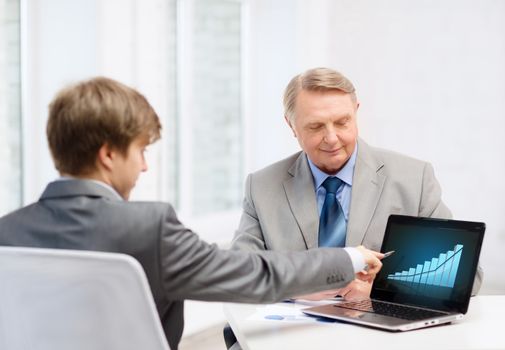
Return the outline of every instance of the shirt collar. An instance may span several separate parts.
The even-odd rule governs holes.
[[[307,155],[306,155],[310,169],[312,173],[313,178],[316,191],[320,187],[327,177],[331,176],[335,176],[341,180],[348,185],[352,187],[352,183],[354,168],[356,161],[358,146],[357,142],[351,156],[344,166],[335,174],[328,174],[319,169],[310,159]]]
[[[124,200],[113,187],[101,181],[96,180],[92,179],[86,179],[86,180],[94,183],[101,186],[109,191],[116,197],[120,200]],[[75,180],[76,178],[68,176],[62,176],[55,180],[56,181],[62,181]]]

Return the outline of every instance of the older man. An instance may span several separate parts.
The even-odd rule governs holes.
[[[298,141],[302,151],[249,175],[246,184],[242,218],[233,242],[234,249],[255,250],[296,251],[325,246],[343,247],[361,244],[375,251],[380,249],[389,214],[399,214],[428,217],[451,218],[451,213],[441,199],[441,188],[429,163],[396,153],[372,147],[358,137],[357,116],[359,104],[353,84],[339,72],[326,68],[315,68],[296,76],[287,85],[284,96],[285,120]],[[371,289],[371,284],[357,280],[343,288],[302,296],[311,299],[320,299],[337,295],[343,296],[347,299],[360,299],[368,297]],[[483,270],[479,269],[474,286],[474,294],[480,288]]]

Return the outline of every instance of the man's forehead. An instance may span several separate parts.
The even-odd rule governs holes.
[[[304,95],[309,96],[333,95],[338,96],[347,96],[352,100],[354,94],[350,93],[337,89],[324,88],[316,89],[318,88],[312,89],[306,89],[304,88],[299,90],[298,96]]]
[[[309,119],[324,117],[340,118],[351,117],[356,113],[358,105],[349,96],[349,99],[342,99],[343,94],[336,99],[333,99],[331,95],[325,97],[324,100],[318,99],[313,99],[309,96],[303,96],[295,106],[295,114],[303,117]]]
[[[318,91],[308,90],[302,90],[296,99],[295,104],[295,109],[300,107],[321,108],[331,106],[338,108],[350,108],[357,109],[357,102],[351,94],[339,91],[339,90]]]
[[[320,123],[333,122],[331,123],[338,122],[342,122],[346,120],[354,119],[355,113],[341,112],[343,113],[338,113],[326,114],[324,115],[315,113],[313,114],[308,114],[304,115],[302,119],[303,124],[311,124]]]

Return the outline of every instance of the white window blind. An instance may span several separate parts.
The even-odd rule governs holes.
[[[0,118],[0,216],[20,206],[21,202],[21,149],[20,144],[21,136],[20,71],[20,5],[19,0],[0,0]]]

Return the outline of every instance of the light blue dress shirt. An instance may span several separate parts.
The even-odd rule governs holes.
[[[308,163],[313,177],[314,189],[316,193],[316,198],[319,216],[320,215],[324,202],[326,194],[326,191],[322,184],[328,176],[335,176],[344,182],[337,191],[336,196],[343,211],[346,222],[348,222],[351,198],[352,183],[358,148],[357,143],[351,156],[344,166],[335,174],[328,174],[322,171],[307,157]],[[354,248],[346,247],[345,249],[350,256],[355,273],[362,270],[365,266],[365,263],[362,254]]]
[[[351,156],[344,166],[335,174],[327,174],[320,170],[307,156],[308,163],[312,173],[314,186],[318,208],[318,212],[320,216],[326,195],[326,191],[322,184],[328,176],[335,176],[343,181],[343,185],[337,190],[336,197],[342,207],[346,223],[348,220],[350,207],[353,176],[356,160],[358,147],[357,143]]]

